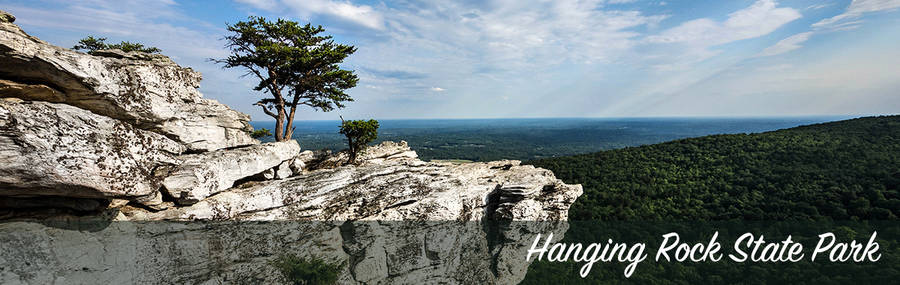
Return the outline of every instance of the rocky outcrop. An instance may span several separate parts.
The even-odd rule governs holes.
[[[153,170],[159,166],[176,164],[175,156],[185,150],[183,146],[159,134],[138,129],[129,124],[67,105],[42,102],[26,102],[16,99],[0,99],[0,181],[0,196],[58,196],[84,198],[138,198],[152,195],[158,190],[161,178],[154,175]]]
[[[511,161],[457,164],[421,161],[405,142],[385,142],[366,149],[352,165],[346,152],[303,151],[296,141],[259,144],[247,135],[249,117],[201,96],[197,91],[200,75],[160,55],[103,50],[89,55],[56,47],[29,36],[12,23],[14,16],[0,12],[0,221],[0,284],[272,284],[286,281],[271,263],[283,255],[315,257],[339,264],[339,283],[391,284],[395,283],[504,284],[521,282],[530,263],[523,259],[536,234],[553,232],[558,240],[567,229],[568,208],[582,192],[581,186],[564,184],[549,171]]]
[[[213,284],[284,283],[284,278],[271,263],[284,255],[314,257],[339,265],[339,283],[389,284],[428,283],[457,284],[516,284],[525,277],[529,263],[524,258],[536,235],[553,233],[557,241],[567,229],[567,209],[582,192],[581,185],[568,185],[555,178],[550,171],[520,164],[516,161],[454,164],[420,161],[405,144],[388,142],[371,148],[369,154],[357,164],[328,168],[308,169],[284,180],[250,181],[208,197],[190,206],[173,206],[160,210],[130,204],[117,206],[96,216],[45,221],[41,224],[26,222],[0,223],[0,251],[6,252],[0,259],[0,282],[37,284],[102,282],[154,284],[189,283]],[[338,154],[306,152],[274,168],[302,159],[333,161]],[[84,200],[82,207],[97,206]]]
[[[252,129],[248,123],[250,117],[233,110],[213,100],[203,98],[198,89],[201,75],[189,68],[180,67],[166,56],[137,53],[124,53],[120,51],[103,51],[94,56],[51,45],[27,34],[12,22],[14,17],[5,17],[0,23],[0,96],[67,104],[102,115],[130,123],[140,128],[157,132],[186,145],[192,151],[205,151],[259,143],[246,133]]]
[[[385,141],[376,146],[366,148],[359,154],[357,160],[369,163],[381,163],[385,161],[400,159],[414,159],[418,157],[416,153],[410,149],[406,141],[397,142]],[[301,158],[306,164],[308,169],[329,168],[333,168],[345,165],[349,163],[349,152],[345,150],[332,155],[328,153],[323,154],[323,152],[308,154]]]
[[[129,219],[146,220],[403,220],[475,221],[487,218],[501,220],[567,220],[567,212],[555,209],[566,209],[581,193],[580,186],[567,185],[556,179],[550,171],[522,165],[517,161],[457,164],[424,162],[416,159],[397,159],[389,162],[381,161],[314,171],[287,179],[253,183],[210,197],[188,207],[180,207],[158,212],[149,212],[139,209],[125,210]]]
[[[295,140],[284,142],[275,142],[234,149],[220,150],[206,153],[186,155],[179,157],[180,163],[174,168],[162,182],[166,192],[181,204],[193,204],[209,196],[233,187],[236,181],[273,169],[295,157],[300,153],[300,146]],[[289,169],[286,175],[281,171],[281,178],[285,178],[291,174]]]

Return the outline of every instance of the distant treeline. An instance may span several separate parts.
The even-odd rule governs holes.
[[[835,119],[822,117],[807,118],[701,119],[682,118],[662,119],[504,119],[468,120],[383,120],[376,143],[385,140],[397,141],[405,139],[423,160],[442,159],[454,159],[476,161],[487,161],[507,159],[530,160],[572,155],[669,141],[677,139],[714,134],[756,132],[779,129],[817,122],[831,121]],[[346,148],[345,138],[337,132],[340,122],[309,121],[296,124],[298,128],[294,135],[304,149],[325,149],[340,150]],[[270,122],[253,122],[255,128],[273,128],[274,124]]]
[[[717,135],[573,156],[535,160],[531,164],[549,169],[566,182],[583,184],[585,192],[570,209],[570,218],[577,220],[656,220],[685,219],[714,220],[819,220],[824,219],[847,220],[897,220],[900,212],[900,116],[871,117],[813,125],[757,134]]]

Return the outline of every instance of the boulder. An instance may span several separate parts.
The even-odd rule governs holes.
[[[193,204],[209,196],[233,187],[235,182],[269,170],[297,156],[300,151],[300,146],[295,140],[283,142],[275,142],[232,149],[219,150],[205,153],[184,155],[179,157],[181,163],[170,171],[169,175],[162,182],[165,191],[180,204]]]
[[[0,196],[60,196],[78,198],[121,198],[134,199],[155,195],[162,179],[154,175],[155,168],[176,163],[175,156],[185,150],[184,146],[159,134],[138,129],[129,124],[68,105],[40,102],[32,102],[9,98],[0,100],[0,162]]]
[[[0,23],[12,23],[16,20],[15,16],[4,11],[0,10]]]
[[[292,161],[290,166],[294,174],[299,174],[303,172],[317,169],[320,163],[325,160],[332,156],[331,150],[324,149],[315,151],[307,150],[302,152],[296,157]]]
[[[260,143],[247,134],[251,129],[248,115],[235,111],[213,100],[202,98],[202,94],[197,90],[201,77],[200,73],[179,66],[166,56],[136,52],[126,53],[119,51],[101,51],[91,55],[55,46],[27,34],[11,21],[11,15],[3,13],[0,31],[0,96],[68,104],[99,114],[128,122],[141,129],[157,132],[184,144],[192,151],[206,151]]]
[[[391,141],[386,141],[376,145],[366,147],[357,157],[356,164],[374,163],[379,164],[390,163],[395,161],[417,159],[418,157],[416,152],[410,149],[406,141],[395,142]],[[308,169],[333,168],[348,164],[349,160],[349,153],[346,149],[335,154],[327,153],[329,152],[322,153],[322,152],[310,155],[305,155],[303,158]]]
[[[294,174],[291,168],[291,164],[293,163],[293,160],[288,160],[283,162],[274,169],[274,178],[277,179],[284,179],[288,178]]]

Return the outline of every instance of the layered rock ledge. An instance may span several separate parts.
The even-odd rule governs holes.
[[[42,102],[24,101],[6,98],[0,100],[0,171],[0,196],[57,196],[81,198],[115,198],[126,199],[150,196],[159,189],[161,178],[154,175],[153,170],[159,166],[176,164],[176,156],[185,150],[184,146],[161,135],[135,128],[129,124],[67,105]]]
[[[201,75],[160,55],[109,50],[86,54],[50,45],[27,34],[14,24],[15,17],[0,10],[0,253],[0,284],[268,284],[286,281],[270,263],[284,254],[312,256],[340,264],[339,283],[391,284],[395,283],[504,284],[521,282],[529,265],[523,258],[535,234],[553,232],[558,240],[567,229],[568,209],[582,192],[581,186],[564,184],[549,171],[511,161],[455,164],[422,161],[406,142],[386,142],[367,148],[357,162],[349,163],[347,152],[302,151],[296,141],[261,144],[249,136],[249,117],[203,96],[197,91]]]
[[[468,221],[495,220],[520,221],[546,221],[567,220],[567,209],[582,192],[581,185],[566,185],[548,170],[520,165],[518,161],[501,161],[458,164],[420,161],[405,143],[386,142],[371,148],[360,164],[314,169],[283,180],[249,182],[211,196],[192,205],[155,212],[139,208],[123,208],[124,220],[332,220],[394,220]],[[206,187],[196,187],[194,193],[186,192],[182,195],[202,196],[208,193]],[[336,154],[323,159],[328,161],[344,155]]]
[[[131,123],[141,128],[159,133],[186,145],[190,150],[204,151],[259,143],[246,133],[251,130],[248,115],[235,111],[213,100],[203,98],[198,89],[202,75],[189,68],[182,68],[166,56],[134,52],[126,53],[114,50],[98,52],[99,57],[55,46],[27,34],[11,21],[16,18],[9,16],[0,21],[0,96],[67,104],[105,116]]]

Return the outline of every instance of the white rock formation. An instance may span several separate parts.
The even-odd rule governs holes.
[[[267,171],[297,156],[300,152],[300,146],[295,140],[283,142],[274,142],[233,149],[219,150],[205,153],[185,155],[178,157],[181,161],[177,167],[172,170],[162,182],[166,192],[181,204],[193,204],[205,198],[233,187],[236,181]]]
[[[22,32],[8,13],[0,12],[0,250],[0,284],[269,284],[286,282],[270,262],[285,254],[312,256],[340,263],[339,283],[392,284],[511,284],[523,280],[529,264],[523,258],[536,233],[554,232],[557,240],[564,235],[568,209],[582,192],[581,185],[566,185],[549,171],[509,161],[457,164],[420,161],[406,143],[385,142],[367,149],[355,164],[347,164],[346,152],[301,151],[295,141],[260,144],[247,136],[249,117],[203,97],[196,90],[201,76],[160,55],[103,51],[88,55],[50,45]]]
[[[565,234],[568,208],[582,192],[581,186],[563,184],[549,171],[509,161],[458,164],[422,162],[413,156],[375,155],[355,165],[309,170],[287,180],[255,181],[218,193],[190,206],[171,207],[160,211],[127,205],[91,219],[64,219],[51,227],[28,222],[0,223],[0,251],[6,252],[0,259],[0,282],[33,284],[98,282],[156,284],[186,283],[215,284],[280,283],[286,281],[270,263],[285,254],[316,257],[340,265],[339,283],[392,284],[429,283],[452,284],[515,284],[524,279],[529,263],[523,259],[537,234],[555,233],[555,241]],[[372,148],[370,153],[411,153],[404,144],[386,143]]]
[[[67,105],[42,102],[24,102],[18,99],[0,99],[0,174],[0,196],[59,196],[83,198],[135,198],[152,195],[158,191],[160,178],[155,176],[153,171],[156,167],[176,163],[175,156],[185,150],[183,146],[159,134],[137,129],[129,124]]]
[[[424,162],[410,157],[364,162],[360,165],[317,170],[283,180],[265,181],[219,193],[186,207],[180,207],[158,212],[148,212],[138,209],[126,211],[129,219],[144,220],[396,220],[477,221],[488,215],[490,219],[513,220],[567,220],[567,212],[547,209],[566,209],[581,193],[581,185],[567,185],[555,178],[550,171],[522,165],[517,161],[504,161],[458,164]]]
[[[249,116],[233,110],[213,100],[203,98],[197,89],[201,79],[200,73],[180,67],[166,56],[134,52],[108,51],[98,57],[55,46],[27,34],[11,21],[15,18],[4,17],[0,24],[0,96],[69,104],[99,114],[128,122],[141,128],[160,133],[183,143],[192,150],[203,151],[259,143],[247,134],[253,128],[248,124]]]

